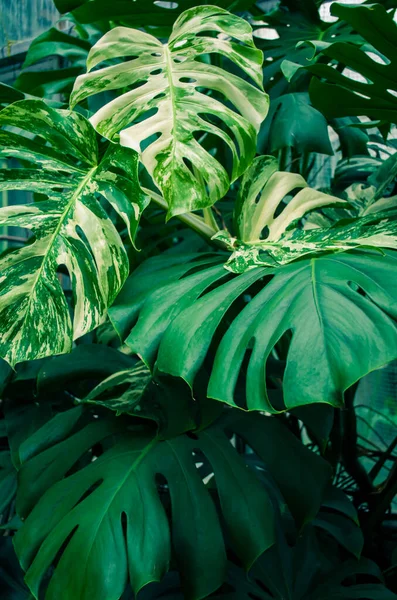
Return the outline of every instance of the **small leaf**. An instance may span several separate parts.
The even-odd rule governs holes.
[[[309,212],[320,207],[337,205],[348,206],[347,202],[309,187],[301,175],[293,173],[278,171],[278,161],[272,156],[260,156],[254,160],[242,179],[235,208],[235,221],[237,232],[237,237],[244,242],[258,241],[264,228],[268,230],[265,241],[270,243],[279,240],[289,227]],[[299,187],[300,190],[294,197],[284,204],[284,199]],[[283,206],[282,212],[276,217],[276,211]]]
[[[326,120],[320,112],[311,106],[307,93],[287,93],[272,100],[270,111],[261,128],[259,135],[258,144],[260,151],[265,151],[272,153],[284,148],[294,148],[298,153],[307,152],[314,152],[331,155],[333,151],[329,137]]]

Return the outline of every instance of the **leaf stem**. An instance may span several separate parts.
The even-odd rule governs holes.
[[[212,237],[219,231],[213,225],[208,223],[201,217],[192,213],[183,213],[176,216],[178,219],[201,236],[209,243],[225,249],[227,249],[226,245],[220,240],[213,240]],[[141,188],[145,193],[150,196],[155,203],[166,211],[168,210],[168,205],[164,198],[159,194],[147,188]]]

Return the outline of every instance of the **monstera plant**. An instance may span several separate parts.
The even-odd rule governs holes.
[[[0,389],[1,393],[0,510],[1,519],[0,576],[6,600],[256,599],[311,600],[349,598],[393,600],[397,560],[391,508],[397,489],[396,441],[378,454],[370,448],[364,457],[375,461],[370,471],[364,463],[354,399],[361,378],[397,359],[397,205],[394,186],[397,171],[392,142],[386,139],[394,118],[392,64],[377,66],[367,53],[393,60],[397,51],[397,30],[389,4],[332,9],[341,20],[329,30],[319,18],[319,2],[283,3],[271,14],[253,2],[219,2],[216,6],[166,2],[56,0],[56,6],[75,27],[70,33],[53,28],[34,41],[24,63],[29,68],[50,54],[69,61],[56,71],[24,70],[13,88],[1,86],[0,137],[0,191],[23,193],[26,201],[0,207],[0,226],[25,233],[25,242],[0,254]],[[366,151],[349,166],[350,187],[312,185],[315,153],[332,154],[327,119],[352,155],[352,138]],[[370,156],[372,135],[353,128],[377,128],[390,148],[388,161]],[[372,81],[348,86],[343,64],[357,69]],[[300,15],[314,24],[305,46],[296,36]],[[271,101],[262,84],[274,59],[279,84],[271,85]],[[278,43],[253,36],[261,25],[281,32]],[[297,140],[296,110],[314,127]],[[353,179],[363,160],[372,160],[370,176]],[[368,99],[351,105],[364,84],[370,87]]]

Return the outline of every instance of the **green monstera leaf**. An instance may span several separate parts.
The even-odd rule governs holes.
[[[65,33],[55,28],[50,29],[34,39],[30,46],[22,67],[22,71],[15,82],[15,86],[18,90],[39,96],[48,97],[58,94],[70,93],[76,77],[84,72],[88,53],[92,45],[88,40],[78,36]],[[59,69],[43,70],[39,68],[32,70],[32,66],[51,56],[55,56],[68,61],[68,66]],[[84,31],[80,25],[77,32]]]
[[[310,105],[308,93],[300,92],[298,93],[287,93],[271,101],[270,111],[261,128],[258,138],[258,145],[260,149],[265,149],[272,153],[284,148],[292,148],[299,152],[315,152],[332,155],[333,151],[329,137],[326,120],[322,114]]]
[[[268,110],[268,97],[262,90],[262,53],[254,47],[250,24],[220,8],[209,6],[202,6],[185,11],[177,20],[167,44],[163,44],[150,34],[137,30],[119,26],[103,36],[90,52],[87,63],[89,71],[100,65],[99,69],[78,77],[71,98],[72,105],[94,94],[108,90],[122,90],[121,95],[98,110],[90,120],[101,134],[112,140],[120,140],[121,145],[142,151],[141,159],[163,194],[168,206],[168,217],[212,205],[225,194],[230,184],[246,170],[255,154],[257,131]],[[202,143],[207,133],[220,139],[231,153],[232,165],[230,174]],[[221,62],[224,57],[249,77],[250,82],[220,66],[208,62],[207,55],[216,56]],[[106,66],[106,62],[122,58],[127,60]]]
[[[342,72],[331,65],[320,62],[303,67],[315,75],[310,85],[310,96],[314,106],[328,117],[363,116],[390,123],[397,123],[397,78],[396,73],[397,51],[397,26],[392,17],[380,4],[349,6],[333,3],[330,11],[352,27],[368,45],[360,48],[349,40],[323,44],[312,43],[330,63],[335,61],[349,70]],[[290,78],[299,69],[299,65],[285,64],[284,70]],[[372,56],[368,53],[372,46]],[[355,72],[361,76],[355,76]]]
[[[211,372],[208,390],[209,396],[234,406],[241,404],[249,409],[275,412],[311,403],[324,402],[336,406],[343,406],[343,392],[361,377],[397,357],[396,299],[397,281],[389,275],[397,266],[396,252],[359,249],[305,258],[282,267],[257,267],[237,276],[228,275],[220,264],[211,265],[211,257],[168,256],[170,266],[166,267],[167,255],[146,261],[129,279],[110,311],[111,318],[127,345],[150,365],[156,364],[159,370],[185,379],[191,386],[205,361]],[[277,343],[285,335],[291,336],[284,375],[284,398],[281,406],[268,389],[266,365],[269,360],[274,360]],[[237,396],[240,372],[246,375],[246,396],[243,400]],[[131,290],[137,290],[136,298],[131,299]]]
[[[22,227],[32,230],[34,235],[26,246],[2,256],[0,262],[0,355],[11,364],[70,351],[73,340],[96,328],[105,318],[107,309],[114,299],[128,275],[128,259],[121,239],[100,199],[105,200],[119,215],[133,239],[141,212],[147,200],[140,190],[137,177],[137,156],[134,151],[116,146],[111,146],[101,161],[98,156],[98,148],[95,131],[86,119],[80,115],[53,109],[37,100],[23,100],[7,107],[0,113],[0,156],[23,160],[27,167],[0,170],[0,190],[24,190],[46,195],[47,199],[24,205],[10,206],[0,209],[0,225]],[[58,271],[63,266],[67,268],[74,297],[73,317],[58,276]]]
[[[266,549],[273,545],[275,537],[275,517],[269,494],[259,475],[248,467],[231,442],[232,433],[247,442],[263,460],[274,481],[267,475],[270,486],[276,484],[300,525],[314,518],[320,506],[330,475],[330,468],[324,460],[308,450],[276,419],[251,415],[244,419],[233,413],[203,431],[162,440],[129,418],[115,417],[88,419],[87,412],[76,428],[76,407],[55,417],[27,441],[30,452],[19,473],[20,481],[17,504],[19,514],[26,518],[15,540],[15,547],[23,568],[27,571],[26,582],[36,596],[49,567],[55,561],[46,595],[46,599],[119,600],[129,579],[135,593],[151,581],[159,581],[169,568],[171,558],[175,560],[188,598],[202,599],[222,585],[227,561],[222,529],[226,529],[228,542],[247,570]],[[218,516],[214,502],[218,497],[222,520]],[[92,447],[88,462],[83,460]],[[81,456],[82,461],[70,472]],[[205,483],[211,475],[211,484]]]

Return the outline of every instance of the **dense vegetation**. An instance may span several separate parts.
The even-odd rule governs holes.
[[[366,443],[355,395],[361,378],[397,359],[397,161],[394,126],[397,121],[397,30],[394,1],[331,6],[332,22],[320,19],[321,0],[282,0],[268,14],[250,0],[221,0],[215,5],[134,0],[53,0],[65,19],[33,42],[14,88],[0,83],[0,190],[30,191],[32,202],[0,208],[0,226],[30,230],[27,242],[0,255],[1,530],[0,575],[3,600],[155,600],[200,599],[267,600],[397,599],[397,526],[392,504],[397,491],[397,431],[387,446]],[[46,71],[41,61],[49,56],[59,56],[61,68]],[[337,170],[326,173],[326,156],[334,156]],[[395,408],[381,417],[396,426]]]

